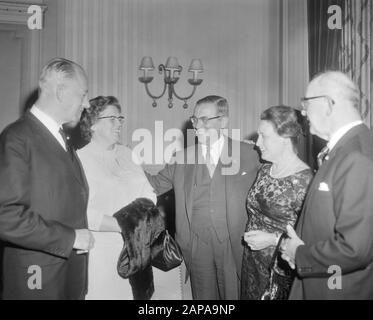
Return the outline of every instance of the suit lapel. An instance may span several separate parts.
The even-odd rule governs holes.
[[[346,133],[338,142],[332,150],[328,156],[328,160],[323,164],[317,172],[310,186],[299,221],[297,225],[297,233],[302,237],[303,225],[305,218],[305,214],[309,205],[313,200],[315,194],[318,189],[318,186],[322,181],[325,177],[328,171],[328,166],[333,159],[340,150],[345,147],[349,140],[363,131],[367,127],[363,124],[354,127]]]
[[[184,167],[184,181],[185,203],[187,214],[190,223],[191,219],[193,202],[193,195],[195,182],[195,178],[196,168],[198,164],[204,164],[204,161],[201,148],[198,142],[194,147],[188,149],[186,156]],[[219,163],[215,170],[220,170],[224,167],[230,167],[232,163],[228,163],[231,159],[227,158],[230,153],[231,155],[232,147],[232,143],[231,138],[225,137],[224,143],[221,155],[221,158],[219,158],[220,166]],[[230,180],[228,175],[224,175],[226,183],[226,190],[230,190],[229,187],[229,183],[231,183],[231,178]],[[228,203],[230,198],[228,194],[226,194],[227,202]]]
[[[230,219],[234,217],[233,215],[229,215],[229,208],[235,207],[235,204],[231,204],[232,199],[235,199],[229,195],[229,191],[235,189],[232,185],[234,182],[234,177],[240,174],[240,170],[235,174],[224,174],[225,184],[226,207],[226,218],[229,229],[232,224]],[[224,145],[222,150],[221,159],[218,161],[221,161],[221,165],[220,170],[224,168],[230,168],[233,166],[232,162],[241,161],[238,159],[233,157],[232,147],[233,141],[230,137],[225,137]],[[231,158],[228,158],[230,154]]]
[[[82,185],[86,190],[88,187],[82,167],[80,162],[74,150],[73,152],[76,160],[79,166],[80,172],[75,169],[73,163],[70,158],[69,154],[63,148],[60,144],[47,128],[31,113],[27,111],[25,117],[31,121],[39,132],[41,137],[47,141],[46,146],[52,149],[52,152],[56,153],[67,165],[69,167],[78,183]]]
[[[358,135],[366,129],[368,128],[363,124],[357,125],[359,126],[354,127],[347,132],[337,143],[331,151],[329,155],[329,161],[334,157],[341,148],[345,147],[348,141],[355,136]]]
[[[198,159],[202,159],[202,153],[199,144],[195,144],[194,146],[189,149],[186,155],[186,161],[184,165],[184,182],[185,202],[186,210],[188,218],[190,224],[192,212],[193,199],[195,180],[195,174],[198,163]]]
[[[73,151],[74,156],[79,168],[79,172],[76,174],[79,174],[79,178],[81,178],[77,180],[81,181],[83,186],[88,190],[88,182],[85,175],[83,167],[79,158],[75,150],[75,149],[72,148],[72,153]],[[73,171],[76,172],[76,170]]]

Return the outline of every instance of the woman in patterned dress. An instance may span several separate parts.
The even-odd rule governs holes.
[[[248,220],[244,239],[247,245],[244,249],[241,280],[241,299],[255,300],[260,299],[269,283],[271,261],[277,244],[282,233],[286,232],[286,225],[294,226],[301,210],[308,186],[312,178],[312,170],[297,156],[296,143],[302,131],[301,127],[297,120],[295,110],[286,106],[275,106],[263,111],[258,131],[258,137],[257,146],[261,152],[262,159],[266,161],[259,170],[256,181],[248,192],[247,203]],[[278,254],[274,270],[281,275],[291,276],[291,271]]]

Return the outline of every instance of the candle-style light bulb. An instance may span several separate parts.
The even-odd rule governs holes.
[[[139,68],[141,70],[147,69],[148,70],[154,70],[154,64],[152,58],[150,56],[146,56],[142,58]]]
[[[193,73],[193,80],[197,80],[198,76],[198,73],[202,73],[203,72],[203,68],[202,61],[199,59],[193,59],[191,62],[190,66],[188,71]]]
[[[174,72],[180,70],[180,66],[176,57],[168,57],[168,58],[166,62],[165,69],[170,72],[169,73],[170,78],[173,79],[174,77]]]
[[[148,76],[148,71],[150,71],[154,70],[154,64],[152,58],[150,56],[147,56],[143,57],[140,64],[139,69],[144,71],[144,78],[147,78]]]
[[[165,68],[168,69],[179,69],[179,65],[178,61],[176,57],[168,57]]]

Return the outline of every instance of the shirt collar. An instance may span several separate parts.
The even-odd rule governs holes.
[[[55,134],[55,133],[59,133],[59,130],[63,127],[60,125],[52,118],[44,112],[34,105],[31,109],[30,112],[51,132]]]
[[[336,131],[331,137],[327,145],[329,149],[329,152],[333,149],[340,139],[350,130],[354,127],[355,127],[363,123],[361,120],[358,120],[341,127],[341,128]]]

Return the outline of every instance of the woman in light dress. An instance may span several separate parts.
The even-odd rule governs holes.
[[[94,232],[95,246],[89,253],[88,282],[88,289],[87,300],[122,300],[128,300],[133,299],[132,291],[128,279],[121,278],[117,272],[117,261],[123,246],[123,241],[120,228],[116,220],[112,215],[120,209],[140,197],[150,198],[155,204],[157,199],[141,167],[135,163],[133,155],[130,149],[120,144],[121,138],[121,131],[124,118],[121,112],[121,107],[116,98],[100,96],[90,101],[90,108],[83,113],[80,125],[83,136],[89,142],[85,147],[78,151],[87,179],[89,187],[89,199],[87,212],[89,229]],[[176,268],[166,273],[153,267],[154,283],[155,292],[152,299],[181,299],[181,288],[180,269]]]

